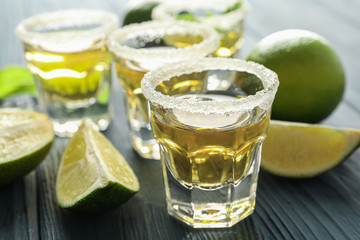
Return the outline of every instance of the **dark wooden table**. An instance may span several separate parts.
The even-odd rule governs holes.
[[[197,230],[188,227],[168,216],[166,209],[160,162],[141,159],[131,150],[122,100],[120,94],[113,94],[115,114],[112,124],[105,134],[125,157],[139,178],[141,189],[137,195],[118,209],[104,214],[87,215],[70,212],[59,208],[55,200],[54,183],[60,157],[68,140],[57,138],[48,156],[40,166],[25,177],[9,185],[0,187],[0,239],[163,239],[360,239],[360,151],[356,152],[337,168],[316,178],[301,180],[292,180],[273,176],[263,171],[260,172],[256,210],[253,215],[229,229]],[[322,123],[327,125],[360,129],[360,73],[359,69],[360,45],[360,0],[305,0],[301,1],[289,0],[250,0],[252,11],[246,22],[246,41],[242,55],[246,56],[257,41],[270,33],[287,28],[301,28],[317,32],[329,40],[338,52],[344,64],[347,78],[346,91],[343,101],[332,115]],[[81,7],[102,9],[114,12],[122,19],[126,0],[4,0],[0,0],[0,67],[11,64],[25,65],[21,44],[12,31],[21,19],[38,13],[60,9]],[[114,93],[121,93],[118,81],[113,78]],[[23,104],[30,104],[27,100]]]

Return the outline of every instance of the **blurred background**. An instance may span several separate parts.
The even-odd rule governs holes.
[[[343,63],[346,74],[346,88],[344,96],[344,100],[337,109],[326,121],[333,125],[337,125],[337,121],[336,116],[341,114],[342,109],[347,108],[348,119],[354,119],[345,124],[342,121],[342,126],[347,127],[358,127],[357,120],[359,120],[356,112],[360,111],[360,104],[355,104],[360,102],[360,80],[360,72],[356,70],[358,66],[358,56],[360,56],[360,34],[353,34],[353,29],[359,29],[360,15],[359,16],[360,5],[360,1],[356,0],[349,0],[345,1],[337,0],[306,0],[302,1],[290,0],[267,1],[255,0],[249,0],[252,8],[245,22],[245,42],[241,53],[241,57],[246,57],[254,45],[261,39],[271,33],[281,30],[291,28],[300,28],[316,32],[329,40],[334,47]],[[90,8],[101,9],[116,13],[122,23],[126,10],[130,7],[143,3],[145,1],[133,0],[75,0],[69,1],[47,0],[1,0],[0,5],[0,68],[7,65],[20,64],[25,66],[25,61],[21,41],[14,35],[14,30],[18,23],[23,19],[39,13],[71,8]],[[341,18],[335,17],[341,15]],[[353,116],[349,115],[354,112]]]

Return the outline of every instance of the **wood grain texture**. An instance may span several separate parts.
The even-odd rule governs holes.
[[[316,178],[297,180],[275,177],[263,171],[260,172],[257,195],[257,202],[254,214],[230,229],[192,229],[174,219],[167,214],[161,167],[159,162],[141,159],[132,149],[129,141],[120,85],[114,74],[113,79],[113,90],[114,120],[109,129],[104,133],[124,156],[139,178],[141,189],[132,199],[114,211],[94,215],[80,214],[60,209],[56,203],[55,186],[56,173],[63,150],[68,140],[63,138],[57,138],[49,154],[42,164],[30,174],[9,185],[0,187],[0,239],[52,239],[56,240],[69,239],[155,239],[213,240],[224,239],[360,239],[360,151],[358,150],[337,168]],[[360,54],[359,44],[360,40],[360,2],[356,0],[314,0],[276,0],[272,1],[250,0],[253,9],[246,22],[245,43],[241,56],[245,57],[260,39],[273,32],[289,28],[298,28],[307,29],[321,34],[331,42],[342,60],[346,71],[347,81],[344,99],[332,115],[322,123],[327,125],[360,129],[360,75],[357,58]],[[81,0],[77,1],[65,0],[0,0],[0,67],[10,64],[25,64],[21,44],[13,32],[16,25],[24,18],[41,12],[80,7],[97,8],[111,11],[123,17],[126,0]],[[25,100],[17,104],[33,106],[30,101]]]

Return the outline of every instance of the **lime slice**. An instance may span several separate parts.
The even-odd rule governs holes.
[[[54,132],[50,120],[43,114],[30,110],[11,108],[0,109],[0,185],[5,185],[27,174],[42,162],[50,149],[54,138]]]
[[[342,162],[360,146],[360,131],[352,129],[340,129],[317,125],[306,124],[293,122],[271,121],[267,136],[263,144],[261,166],[265,170],[279,176],[298,178],[314,177],[334,168]]]
[[[133,171],[122,156],[105,136],[99,132],[95,130],[89,122],[83,121],[77,133],[69,140],[62,157],[57,176],[56,191],[58,204],[63,208],[80,211],[87,212],[107,211],[116,208],[129,199],[139,190],[139,183],[137,178]]]

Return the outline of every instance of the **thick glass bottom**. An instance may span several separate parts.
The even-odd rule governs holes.
[[[257,181],[259,166],[258,157],[253,163],[248,172],[247,175],[235,182],[224,183],[213,188],[205,188],[196,184],[188,185],[174,178],[165,161],[162,161],[167,202],[168,213],[172,216],[190,226],[196,228],[221,228],[230,227],[252,214],[254,210],[256,197]]]
[[[79,120],[72,120],[64,122],[61,122],[55,119],[52,119],[53,124],[54,128],[55,134],[60,137],[72,137],[77,131],[83,119]],[[101,119],[94,118],[96,119],[90,118],[86,118],[86,119],[91,121],[94,125],[95,129],[102,131],[106,130],[110,123],[110,119],[108,118],[99,118]]]
[[[168,202],[168,211],[170,215],[187,224],[195,228],[220,228],[231,227],[240,221],[249,216],[253,212],[255,204],[255,196],[254,198],[241,200],[230,204],[226,203],[220,204],[211,203],[202,205],[192,204],[181,202],[172,201]]]
[[[41,105],[45,110],[45,111],[52,121],[53,122],[55,134],[60,137],[72,137],[73,135],[78,129],[82,121],[86,119],[91,121],[96,129],[103,131],[107,129],[111,121],[112,114],[112,110],[108,103],[104,104],[96,102],[88,106],[74,108],[70,108],[61,102],[55,101],[51,102],[51,103],[43,101]]]

